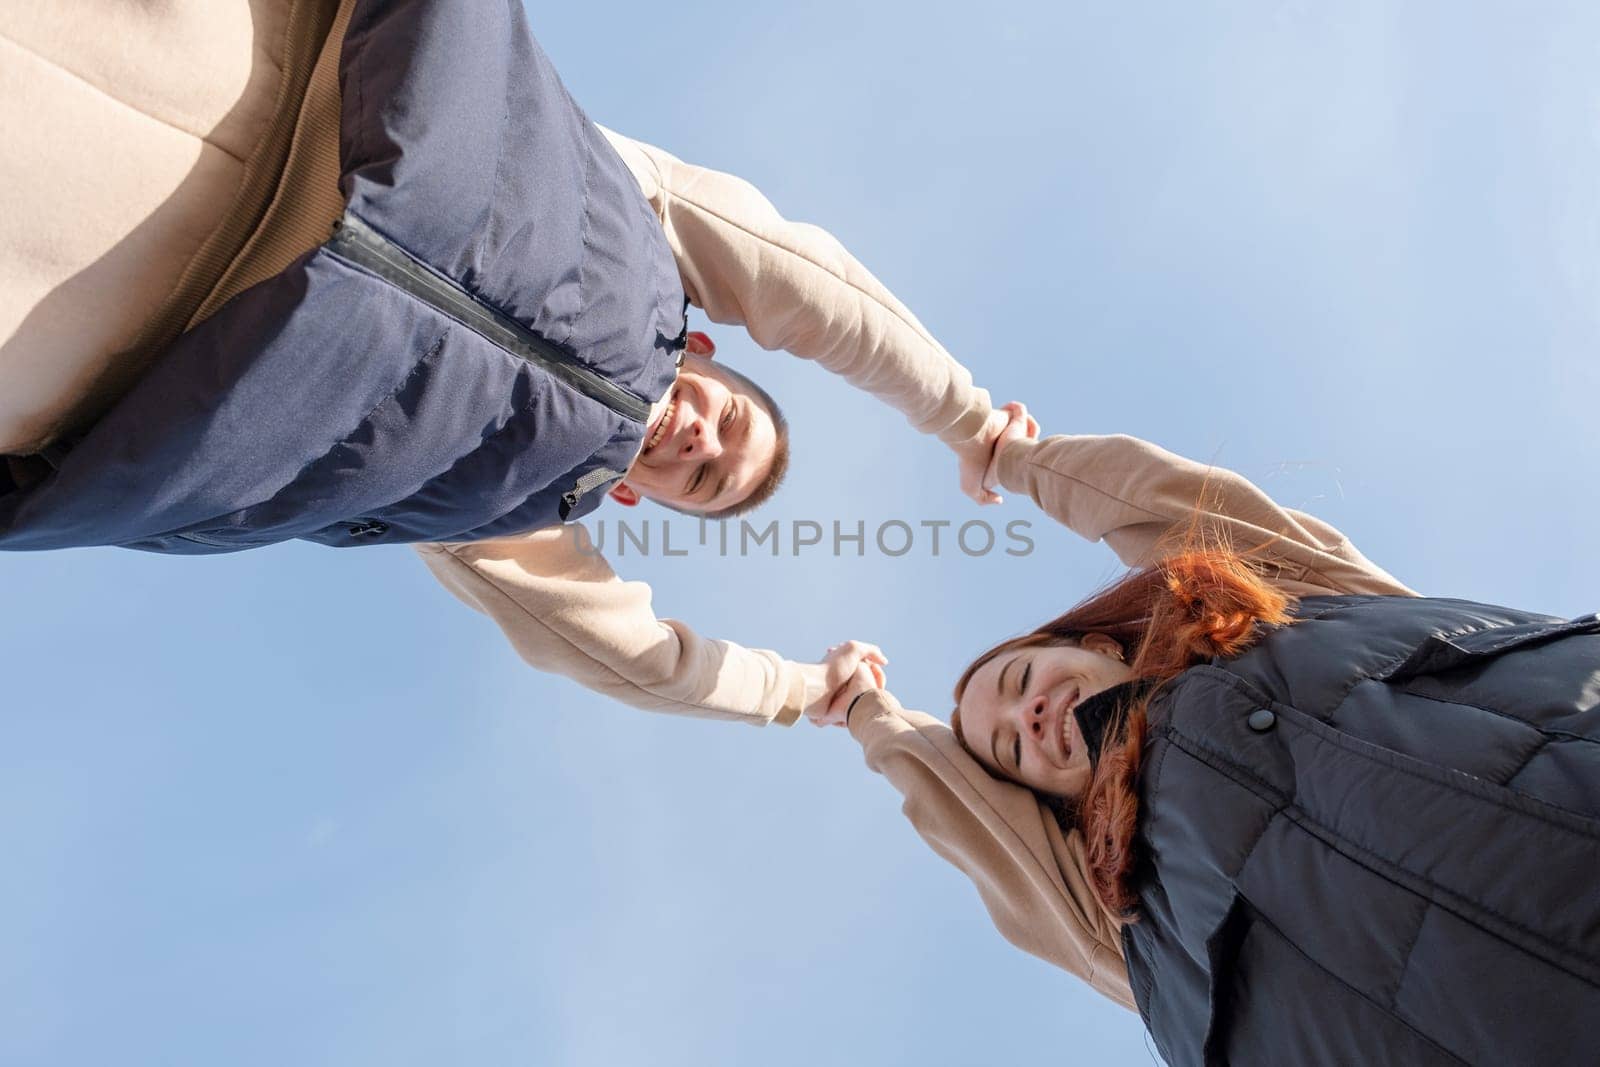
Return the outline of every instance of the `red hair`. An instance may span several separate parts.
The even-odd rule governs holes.
[[[1259,639],[1261,626],[1288,624],[1293,598],[1271,585],[1258,565],[1202,526],[1198,515],[1181,537],[1176,552],[1151,566],[1130,571],[1105,589],[1030,633],[1005,641],[982,654],[964,671],[954,691],[958,703],[975,673],[994,657],[1021,648],[1078,643],[1085,635],[1099,633],[1115,639],[1130,660],[1133,677],[1151,683],[1147,693],[1191,667],[1215,657],[1228,658],[1242,653]],[[1146,731],[1147,695],[1107,730],[1106,742],[1082,799],[1062,814],[1068,825],[1075,823],[1084,835],[1091,887],[1112,914],[1132,919],[1137,901],[1132,885],[1134,862],[1133,842],[1138,812],[1138,779]],[[952,727],[965,747],[958,714],[952,716]]]

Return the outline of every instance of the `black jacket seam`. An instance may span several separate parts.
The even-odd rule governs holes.
[[[1252,913],[1252,921],[1259,922],[1308,965],[1351,994],[1363,1000],[1437,1050],[1457,1062],[1465,1064],[1470,1063],[1449,1049],[1439,1044],[1437,1040],[1422,1031],[1392,1008],[1387,1008],[1364,991],[1341,978],[1309,955],[1291,938],[1287,936],[1243,893],[1236,890],[1236,894],[1246,903]]]
[[[1560,954],[1570,953],[1559,943],[1480,901],[1475,901],[1420,874],[1399,867],[1313,818],[1301,808],[1291,806],[1284,814],[1341,855],[1383,881],[1403,891],[1416,894],[1430,906],[1439,907],[1474,928],[1496,936],[1495,931],[1487,929],[1470,914],[1474,911],[1489,916],[1506,927]],[[1583,974],[1549,955],[1532,953],[1524,946],[1514,945],[1518,949],[1582,982],[1593,984],[1595,978]],[[1427,894],[1419,893],[1418,887],[1426,888]]]

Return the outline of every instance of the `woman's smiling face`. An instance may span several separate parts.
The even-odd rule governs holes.
[[[1087,698],[1133,678],[1117,642],[1101,634],[1089,634],[1076,645],[1061,644],[1019,648],[996,655],[974,673],[963,692],[958,707],[961,736],[966,747],[992,774],[1071,801],[1081,797],[1089,782],[1092,765],[1072,709]]]

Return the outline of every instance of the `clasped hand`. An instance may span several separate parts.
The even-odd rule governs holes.
[[[956,448],[961,491],[980,505],[997,504],[1003,500],[993,489],[999,482],[998,472],[1000,454],[1009,443],[1022,438],[1037,439],[1040,427],[1021,402],[1012,402],[992,411],[981,433],[965,445]]]
[[[889,661],[877,646],[859,641],[848,641],[830,648],[819,663],[807,665],[808,701],[803,713],[816,726],[845,725],[848,709],[854,698],[867,690],[886,687],[886,677],[883,669]]]

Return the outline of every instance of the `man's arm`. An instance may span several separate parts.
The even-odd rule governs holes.
[[[656,619],[646,583],[621,581],[598,553],[583,549],[570,528],[556,527],[522,537],[461,544],[414,546],[437,578],[462,601],[492,618],[522,657],[535,668],[565,675],[590,689],[630,705],[646,709],[764,725],[772,721],[786,726],[796,721],[822,683],[814,665],[791,663],[774,652],[703,638],[681,622]]]
[[[785,219],[755,187],[732,175],[685,163],[668,153],[601,128],[630,169],[660,219],[678,264],[688,298],[715,322],[743,325],[760,346],[813,360],[902,412],[916,430],[935,435],[958,451],[993,433],[989,393],[974,386],[971,374],[944,349],[902,303],[824,229]]]

